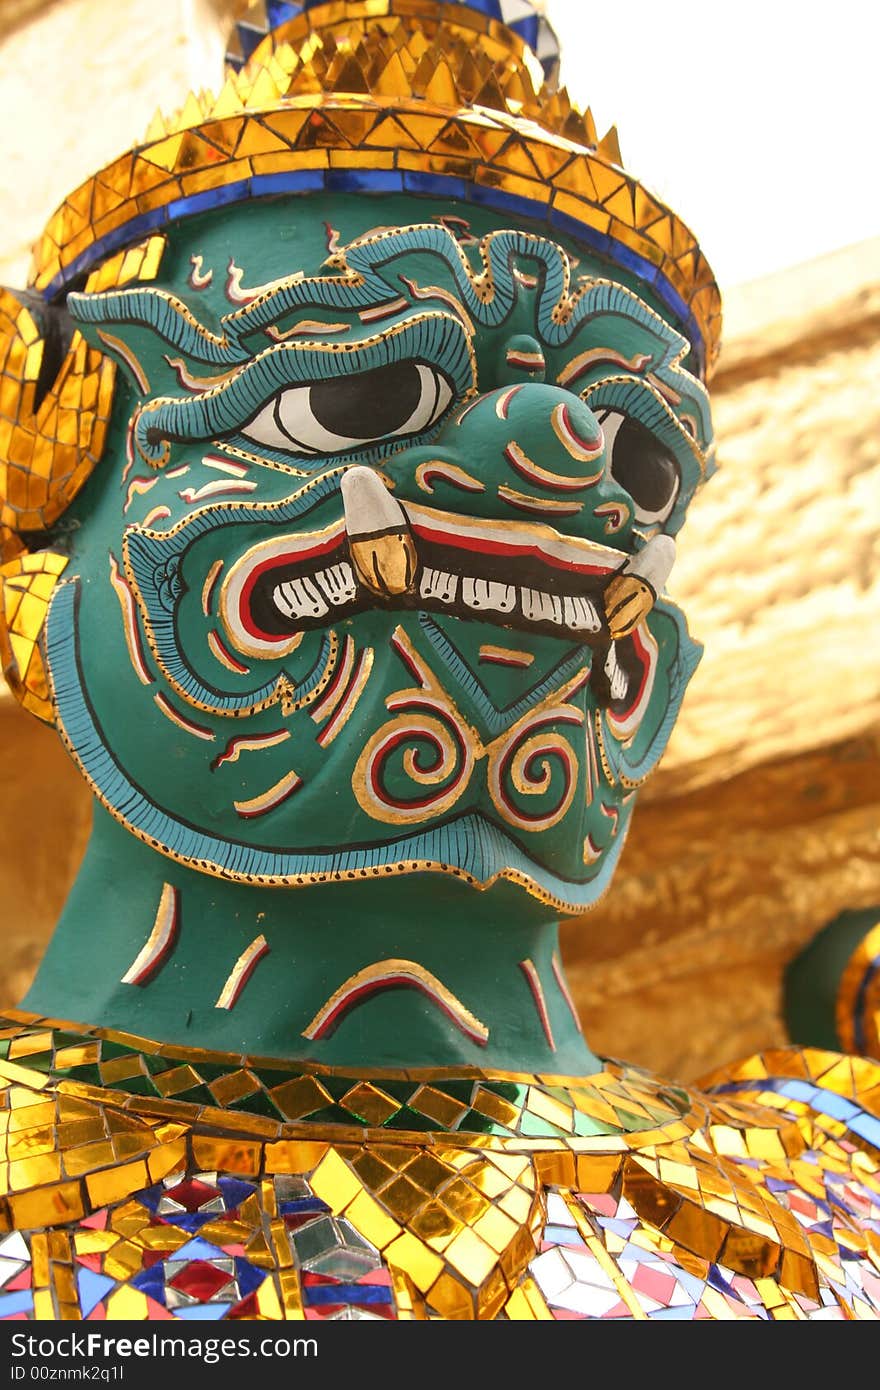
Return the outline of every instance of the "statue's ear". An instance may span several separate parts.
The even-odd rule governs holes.
[[[103,452],[110,415],[115,366],[104,354],[89,346],[74,327],[64,307],[45,303],[37,296],[0,287],[0,524],[20,535],[47,531],[65,510],[95,468]]]
[[[110,419],[116,368],[111,358],[87,343],[74,324],[63,303],[49,303],[33,292],[0,288],[0,669],[15,697],[33,714],[51,724],[53,713],[39,640],[53,589],[67,563],[67,557],[39,547],[39,536],[49,531],[77,495],[102,458]],[[86,280],[86,293],[96,293],[137,280],[150,280],[157,274],[166,239],[156,235],[105,260]]]
[[[31,543],[58,519],[95,467],[102,454],[109,419],[115,369],[110,361],[84,343],[62,305],[45,304],[36,294],[0,288],[0,668],[15,698],[37,717],[52,723],[52,706],[38,642],[51,593],[68,560],[46,549],[29,555],[22,535]]]

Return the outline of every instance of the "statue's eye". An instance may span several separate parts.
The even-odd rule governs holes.
[[[409,360],[361,372],[285,389],[267,401],[241,431],[248,439],[280,451],[324,455],[352,451],[383,439],[419,435],[436,423],[452,400],[453,387],[446,375],[430,365]]]
[[[618,411],[599,409],[595,412],[604,432],[611,476],[631,497],[635,506],[635,519],[642,523],[662,523],[669,517],[680,489],[679,466],[673,454],[639,421]]]

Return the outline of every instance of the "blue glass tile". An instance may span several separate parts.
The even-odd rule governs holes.
[[[636,1224],[635,1220],[631,1218],[599,1218],[599,1224],[603,1230],[607,1230],[621,1237],[626,1238],[630,1236]]]
[[[178,1319],[185,1320],[221,1320],[233,1305],[229,1303],[211,1303],[173,1309],[173,1316]]]
[[[203,1259],[211,1261],[221,1258],[228,1258],[222,1249],[199,1238],[191,1240],[174,1252],[173,1257],[174,1261],[183,1261],[195,1259]]]
[[[248,195],[250,180],[243,180],[175,200],[168,205],[168,215],[170,219],[188,216],[239,201]]]
[[[79,1267],[77,1271],[77,1285],[81,1314],[83,1318],[87,1317],[107,1292],[113,1288],[116,1282],[113,1278],[99,1274],[85,1267]]]
[[[0,1295],[0,1319],[8,1317],[16,1313],[32,1311],[33,1305],[33,1290],[28,1289]]]
[[[723,1276],[717,1266],[713,1264],[709,1266],[709,1271],[706,1282],[712,1287],[725,1293],[733,1294],[731,1283]]]
[[[493,187],[475,184],[471,186],[470,200],[477,204],[515,213],[516,215],[533,219],[546,220],[546,206],[538,201],[518,196]]]
[[[543,1241],[554,1244],[583,1247],[585,1243],[574,1228],[554,1225],[546,1225],[543,1230],[541,1237]]]
[[[254,176],[251,181],[252,192],[254,196],[267,196],[284,193],[300,193],[323,190],[324,184],[324,170],[300,170],[298,171],[288,171],[278,174]]]
[[[217,1184],[223,1194],[228,1210],[238,1208],[255,1190],[254,1186],[240,1180],[226,1177],[220,1177]]]
[[[319,1213],[330,1212],[329,1206],[316,1196],[281,1201],[278,1206],[279,1214],[283,1215],[291,1213],[306,1213],[310,1212]]]
[[[235,1263],[236,1279],[242,1298],[260,1287],[267,1275],[266,1271],[251,1264],[245,1259],[241,1257],[235,1257]]]
[[[217,1218],[219,1213],[213,1212],[169,1212],[161,1215],[160,1219],[166,1223],[182,1229],[190,1233],[194,1234],[204,1225]]]
[[[271,28],[275,28],[302,13],[302,8],[300,4],[291,3],[287,0],[267,0],[266,9]]]
[[[236,25],[236,31],[240,40],[241,48],[245,61],[249,59],[261,40],[266,36],[266,30],[245,21],[239,21]]]
[[[141,1191],[136,1194],[133,1200],[138,1202],[152,1212],[156,1211],[160,1198],[164,1195],[165,1189],[162,1185],[156,1185]]]
[[[166,1301],[164,1267],[160,1261],[151,1267],[140,1271],[130,1281],[131,1285],[136,1288],[147,1296],[164,1305]],[[87,1310],[83,1309],[83,1317]]]
[[[776,1179],[768,1176],[764,1181],[768,1191],[774,1193],[785,1192],[791,1189],[794,1184],[788,1181]]]
[[[325,187],[332,192],[352,192],[388,193],[399,192],[403,189],[403,177],[401,172],[396,171],[344,169],[330,169],[327,173]]]
[[[818,1093],[817,1106],[826,1114],[840,1120],[845,1121],[860,1113],[860,1107],[849,1100],[833,1092],[823,1090]]]
[[[323,1284],[303,1287],[304,1302],[312,1306],[343,1304],[372,1305],[389,1305],[393,1302],[391,1289],[380,1285],[364,1284]]]
[[[680,1267],[676,1267],[674,1271],[676,1279],[693,1300],[698,1303],[703,1295],[705,1282],[700,1276],[694,1275]]]
[[[520,36],[529,47],[536,49],[538,41],[539,23],[537,16],[522,19],[508,26]]]
[[[784,1079],[781,1083],[773,1088],[781,1094],[793,1099],[810,1105],[814,1104],[819,1093],[817,1088],[805,1082],[794,1079]]]
[[[404,190],[415,194],[438,195],[467,202],[469,185],[465,180],[450,175],[440,175],[413,170],[404,172]]]
[[[851,1131],[865,1139],[874,1146],[880,1147],[880,1120],[864,1113],[857,1118],[849,1121],[848,1126]]]

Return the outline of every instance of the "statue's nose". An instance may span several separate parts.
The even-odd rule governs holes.
[[[602,427],[588,405],[572,393],[542,382],[522,379],[477,396],[454,412],[432,444],[405,450],[383,464],[383,469],[394,481],[395,496],[411,501],[424,501],[427,493],[434,505],[480,517],[540,522],[570,534],[618,546],[628,538],[632,517],[631,501],[606,468],[606,450]]]

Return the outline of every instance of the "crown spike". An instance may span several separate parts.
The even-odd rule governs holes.
[[[612,125],[596,146],[597,153],[610,162],[618,166],[622,166],[622,158],[616,125]]]
[[[702,333],[709,366],[717,350],[719,294],[688,230],[663,204],[633,196],[638,183],[624,176],[616,128],[599,140],[592,112],[578,110],[555,80],[558,46],[536,0],[259,0],[242,15],[231,42],[226,80],[218,95],[190,95],[174,118],[153,117],[144,146],[90,179],[51,221],[34,257],[34,284],[53,294],[76,274],[83,259],[96,264],[107,244],[94,234],[96,220],[112,221],[114,248],[139,231],[145,212],[143,195],[149,193],[149,213],[167,207],[172,218],[188,214],[178,178],[202,147],[197,134],[206,121],[230,121],[211,135],[211,192],[220,202],[226,160],[239,197],[259,196],[263,174],[295,172],[303,163],[300,151],[315,144],[345,152],[345,164],[376,172],[377,187],[400,167],[435,180],[454,175],[468,187],[492,186],[500,206],[536,178],[552,190],[553,210],[573,228],[582,227],[588,244],[597,232],[605,239],[611,213],[624,264],[643,261],[652,278],[667,277],[670,304],[695,342]],[[253,181],[241,176],[246,159],[251,161]]]
[[[161,111],[157,109],[150,122],[145,133],[144,143],[151,143],[162,139],[168,134],[168,128],[164,117]]]

